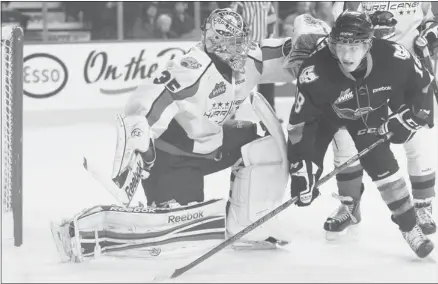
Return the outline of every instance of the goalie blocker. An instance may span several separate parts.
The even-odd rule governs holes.
[[[149,175],[144,175],[142,182],[148,202],[148,207],[138,207],[130,208],[115,206],[96,206],[85,210],[71,219],[52,225],[53,236],[62,260],[81,261],[85,258],[103,253],[137,255],[142,253],[155,254],[160,251],[172,251],[179,248],[198,246],[224,239],[228,235],[232,235],[251,224],[265,214],[280,205],[283,200],[288,179],[288,164],[286,156],[286,141],[280,125],[270,106],[259,93],[251,93],[250,100],[255,112],[268,132],[262,131],[258,124],[245,121],[232,121],[224,125],[224,138],[221,150],[210,157],[197,157],[185,155],[172,155],[160,149],[160,141],[155,141],[155,163],[148,167]],[[249,234],[236,246],[256,248],[276,248],[275,241],[287,242],[277,219],[273,219]],[[227,206],[224,200],[212,200],[204,201],[204,175],[232,167],[230,199]],[[130,199],[123,184],[131,184],[136,177],[128,173],[132,166],[119,160],[120,168],[128,169],[120,189],[121,193],[126,195],[125,201]],[[135,153],[128,160],[137,162],[140,154]],[[140,124],[131,122],[123,124],[136,127]],[[118,133],[132,133],[133,129],[126,129]],[[125,149],[125,146],[117,145],[118,149]],[[143,128],[141,133],[148,133]],[[264,133],[262,137],[256,133]]]

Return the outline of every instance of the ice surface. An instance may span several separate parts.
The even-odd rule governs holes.
[[[203,251],[198,251],[186,256],[147,258],[123,258],[103,257],[78,264],[66,263],[61,265],[49,228],[49,221],[72,216],[80,210],[93,205],[114,203],[113,198],[82,167],[82,156],[86,155],[99,163],[110,176],[115,145],[115,130],[110,121],[106,123],[89,122],[80,119],[79,113],[77,123],[72,125],[57,125],[43,129],[37,126],[38,122],[24,121],[32,127],[25,127],[24,142],[24,245],[18,248],[3,244],[2,267],[2,282],[33,282],[148,282],[161,272],[176,269],[195,259]],[[178,282],[374,282],[438,282],[437,260],[436,249],[432,256],[422,260],[418,259],[406,244],[396,226],[390,219],[390,215],[375,186],[365,177],[366,188],[362,204],[362,222],[357,236],[341,243],[329,243],[324,240],[323,223],[339,204],[330,195],[335,189],[334,178],[321,188],[322,196],[306,209],[292,206],[281,214],[284,230],[290,234],[291,244],[277,251],[240,251],[224,250],[173,281]],[[206,197],[224,197],[228,196],[229,170],[206,177]],[[279,98],[277,102],[277,112],[286,122],[292,100]],[[402,147],[398,146],[393,148],[404,170],[406,165]],[[437,155],[436,140],[430,141],[430,158],[436,160]],[[332,153],[330,149],[326,158],[326,173],[332,169]],[[436,234],[432,239],[438,244]],[[435,209],[434,218],[438,221],[437,214]],[[54,123],[59,118],[53,117]]]

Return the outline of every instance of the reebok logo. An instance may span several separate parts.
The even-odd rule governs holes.
[[[205,212],[201,211],[198,211],[200,212],[192,213],[188,213],[184,215],[180,216],[170,215],[168,218],[168,223],[176,223],[193,220],[199,219],[204,217],[203,214]]]
[[[388,91],[392,90],[392,87],[390,86],[382,86],[382,87],[374,89],[373,90],[373,94],[379,92],[384,91]]]
[[[224,82],[219,82],[221,83],[217,83],[212,91],[209,96],[210,100],[211,99],[225,93],[226,91],[226,86]]]
[[[349,87],[347,90],[341,92],[341,94],[335,102],[335,104],[339,104],[347,101],[353,98],[353,94]]]
[[[381,174],[378,174],[377,177],[380,178],[385,177],[383,176],[389,175],[387,174],[391,172],[387,171]]]
[[[127,207],[129,208],[117,206],[113,206],[108,210],[111,211],[123,212],[142,213],[151,213],[155,212],[155,209],[150,207]]]

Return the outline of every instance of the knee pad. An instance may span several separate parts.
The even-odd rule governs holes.
[[[286,144],[284,139],[283,149],[279,149],[273,136],[269,135],[242,146],[242,157],[239,164],[233,167],[232,172],[231,193],[227,215],[227,232],[232,235],[236,234],[241,230],[250,225],[277,207],[281,204],[285,195],[289,175],[288,172],[288,165],[286,155]],[[248,239],[254,241],[259,241],[264,240],[271,236],[275,237],[279,225],[274,226],[275,220],[270,220],[244,237],[244,239]],[[273,230],[275,226],[277,230]]]

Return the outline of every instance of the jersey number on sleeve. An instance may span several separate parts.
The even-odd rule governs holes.
[[[305,101],[305,98],[299,91],[296,96],[295,102],[294,105],[294,111],[295,113],[299,113],[300,112]]]
[[[169,90],[174,92],[178,90],[181,86],[175,78],[172,79],[171,76],[170,71],[169,73],[166,69],[165,71],[163,71],[161,76],[154,79],[153,83],[156,84],[166,84],[166,86]]]
[[[395,57],[404,60],[406,60],[410,58],[410,54],[408,50],[404,47],[398,44],[396,44],[394,43],[393,45],[395,49],[394,56]]]
[[[315,68],[314,64],[303,69],[299,77],[299,82],[302,84],[306,83],[310,83],[318,79],[319,77],[315,72]]]

